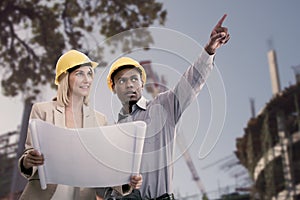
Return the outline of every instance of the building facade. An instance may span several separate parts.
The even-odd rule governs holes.
[[[254,199],[279,200],[300,199],[300,111],[300,82],[277,93],[273,97],[265,106],[258,115],[253,117],[249,120],[245,129],[243,137],[237,139],[236,144],[236,154],[242,165],[247,168],[254,183],[251,194]]]

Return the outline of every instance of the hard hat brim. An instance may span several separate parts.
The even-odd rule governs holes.
[[[95,69],[99,64],[99,63],[92,61],[91,61],[87,63],[91,63],[92,68]],[[55,81],[55,85],[59,85],[59,81],[58,81],[60,76],[56,77]],[[67,70],[72,68],[76,66],[73,66],[67,69]],[[81,63],[83,64],[78,64],[81,65],[86,63]],[[64,73],[67,71],[63,72]]]

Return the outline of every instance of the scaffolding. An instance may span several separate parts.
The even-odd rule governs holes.
[[[10,192],[11,181],[12,179],[13,173],[14,163],[16,156],[18,145],[18,140],[19,132],[15,131],[14,131],[6,133],[0,136],[0,178],[1,176],[0,183],[0,199],[6,197],[7,197]]]
[[[249,171],[254,182],[253,196],[257,193],[261,199],[283,200],[292,200],[300,198],[300,160],[300,156],[293,152],[299,152],[300,148],[300,134],[299,130],[300,118],[299,108],[300,84],[295,84],[275,95],[259,114],[255,117],[250,119],[245,130],[245,135],[241,138],[237,138],[237,149],[236,154],[241,162]]]

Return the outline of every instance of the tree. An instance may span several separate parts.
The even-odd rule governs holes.
[[[162,3],[159,3],[154,0],[54,0],[1,0],[0,5],[0,25],[1,33],[0,42],[0,68],[3,72],[1,84],[3,95],[14,97],[19,94],[24,94],[26,99],[32,99],[41,92],[39,86],[49,84],[53,85],[55,63],[63,51],[71,48],[78,49],[88,49],[86,42],[88,36],[94,33],[98,33],[107,38],[121,32],[135,28],[147,27],[156,23],[163,25],[165,21],[167,12],[163,8]],[[152,43],[151,36],[145,37],[145,35],[136,35],[127,39],[123,46],[123,50],[137,46],[142,43]]]

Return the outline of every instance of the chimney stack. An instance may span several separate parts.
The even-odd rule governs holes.
[[[270,76],[271,80],[272,88],[273,95],[275,95],[280,92],[281,89],[280,84],[278,69],[276,56],[276,52],[274,50],[270,50],[268,53],[268,59],[270,72]]]

